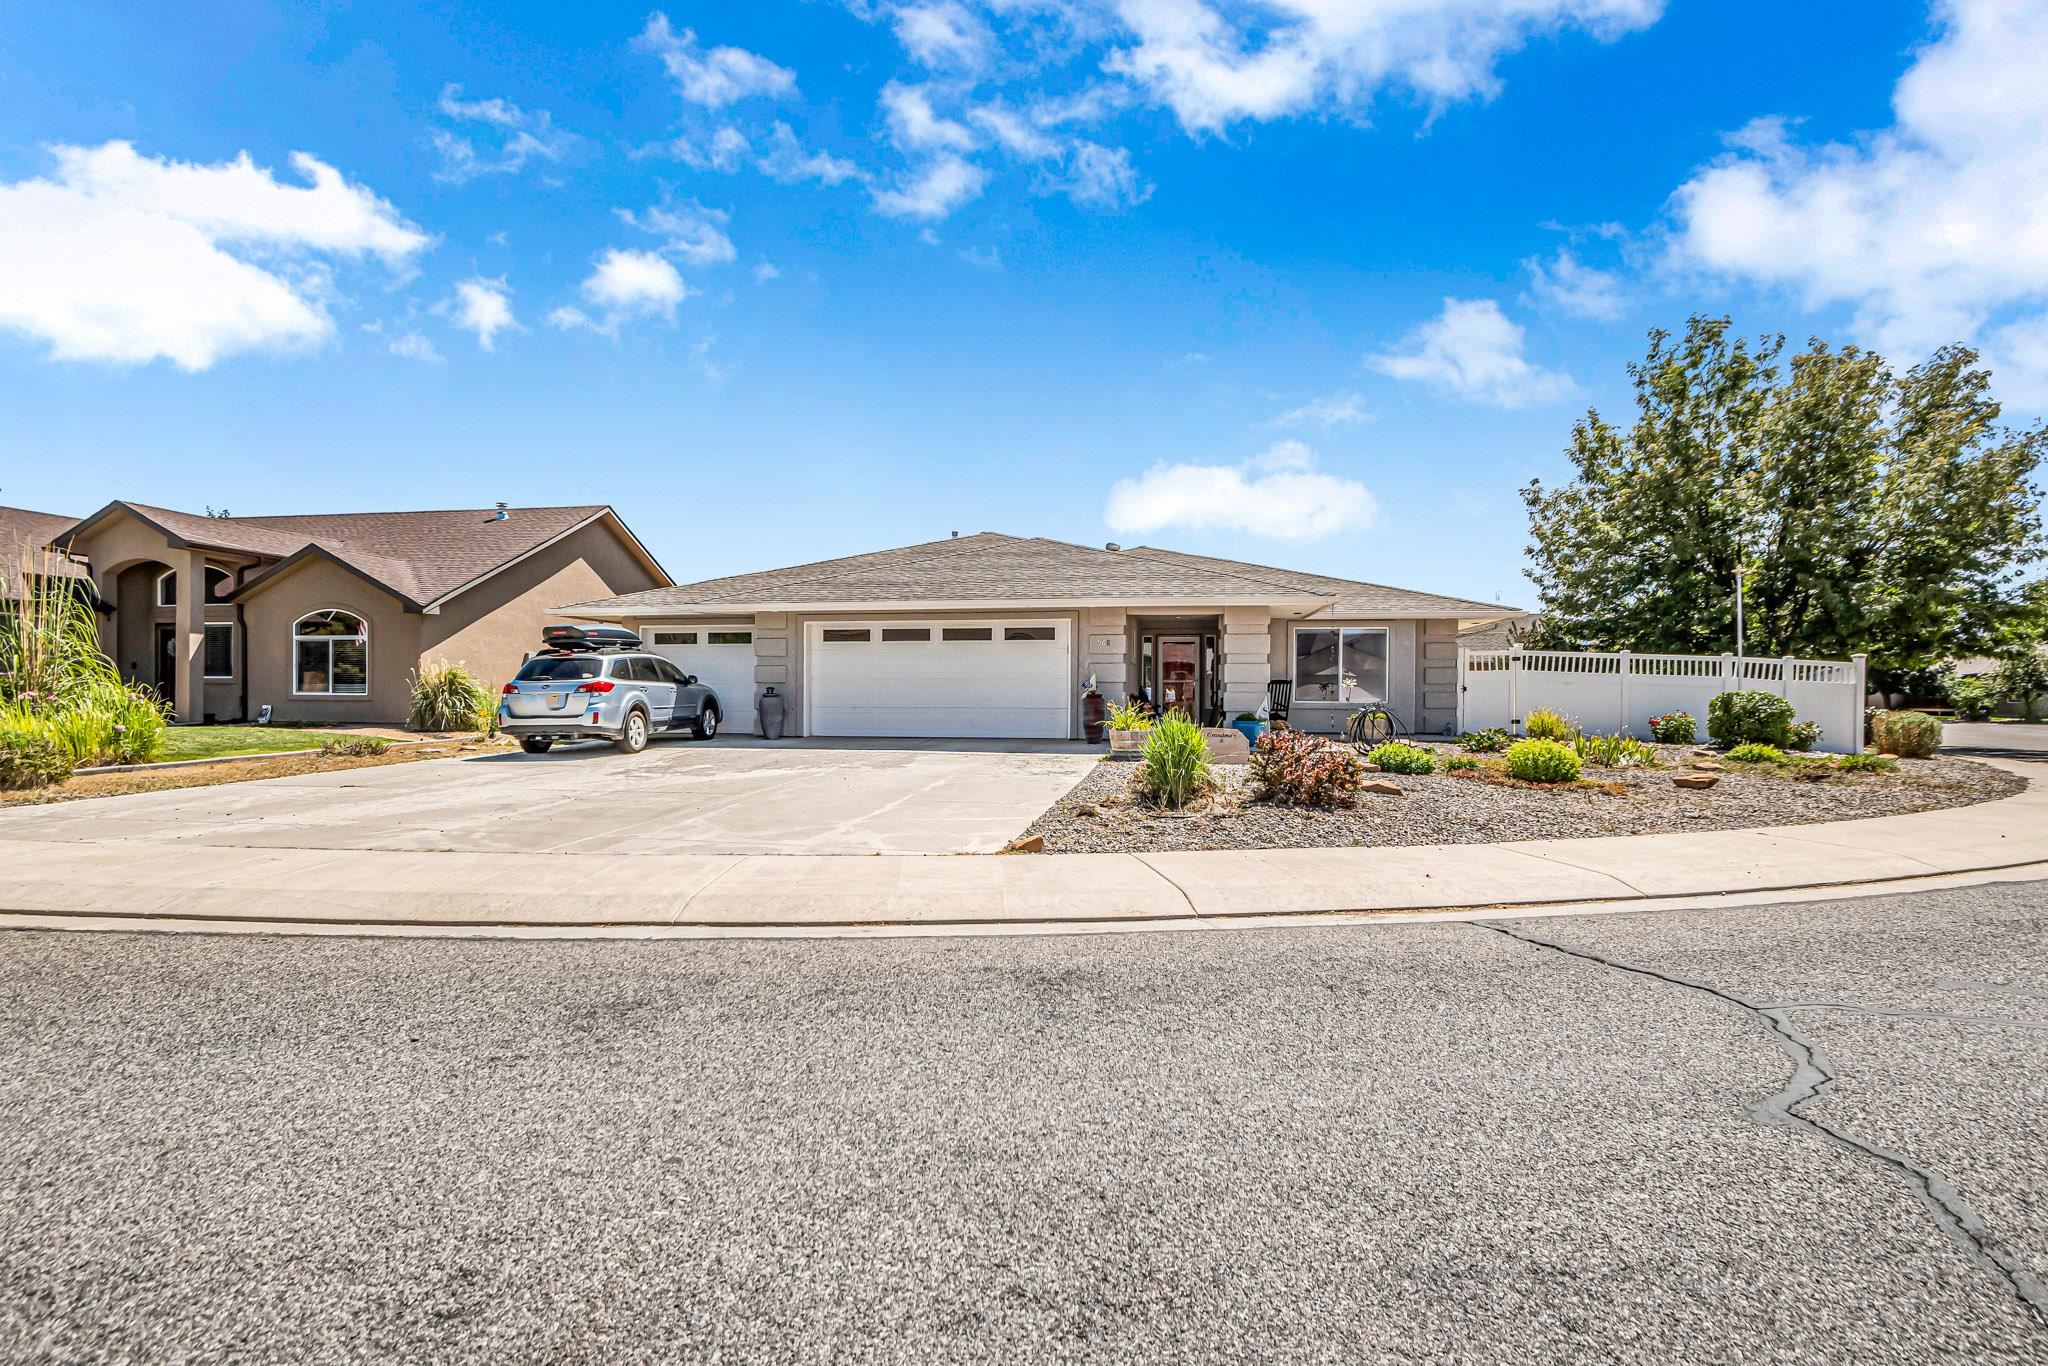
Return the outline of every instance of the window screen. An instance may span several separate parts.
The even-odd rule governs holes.
[[[205,629],[205,651],[204,674],[211,678],[224,678],[233,676],[234,670],[232,625],[207,625]]]

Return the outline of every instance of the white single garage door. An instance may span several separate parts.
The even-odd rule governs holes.
[[[755,708],[755,656],[752,626],[730,625],[649,628],[644,639],[649,650],[664,657],[711,688],[720,702],[723,731],[742,734],[754,733],[758,730]]]
[[[1067,739],[1071,734],[1072,663],[1069,624],[1056,620],[980,620],[811,623],[806,640],[806,693],[809,734],[818,735],[900,737],[1026,738]]]

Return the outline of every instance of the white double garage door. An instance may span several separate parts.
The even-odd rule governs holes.
[[[1069,739],[1074,695],[1071,623],[1058,620],[997,618],[964,620],[814,621],[806,624],[803,691],[807,733],[820,736],[1007,738]]]

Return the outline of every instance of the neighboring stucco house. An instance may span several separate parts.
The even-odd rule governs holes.
[[[102,643],[127,679],[159,688],[181,721],[250,719],[266,704],[278,722],[393,723],[406,718],[413,672],[437,662],[462,663],[495,689],[536,645],[550,606],[568,599],[630,592],[668,584],[668,576],[609,507],[594,506],[249,517],[206,516],[118,501],[46,538],[87,566],[103,604]]]
[[[1204,719],[1258,709],[1276,678],[1293,683],[1292,725],[1332,733],[1362,704],[1381,700],[1415,732],[1440,732],[1456,724],[1457,635],[1463,626],[1514,614],[1504,606],[1147,547],[1098,549],[1050,540],[984,533],[871,554],[596,599],[561,599],[563,614],[633,626],[650,646],[711,683],[725,703],[728,729],[750,730],[759,693],[772,685],[785,700],[788,733],[805,735],[1064,738],[1081,736],[1080,698],[1089,679],[1111,703],[1139,693]]]
[[[31,576],[55,575],[67,578],[83,578],[84,569],[67,558],[48,549],[51,541],[76,523],[77,518],[10,507],[0,507],[0,601],[12,600],[25,594]]]

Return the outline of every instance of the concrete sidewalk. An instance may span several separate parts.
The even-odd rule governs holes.
[[[2048,861],[2048,786],[2038,783],[2005,800],[1927,813],[1770,829],[1467,845],[1044,856],[619,854],[400,851],[182,845],[106,838],[10,839],[0,845],[0,917],[76,917],[102,925],[157,920],[422,926],[819,928],[888,925],[1104,924],[1335,912],[1395,912],[1733,894],[1871,883],[2006,868]],[[2040,776],[2040,765],[1999,763],[2017,773]]]

